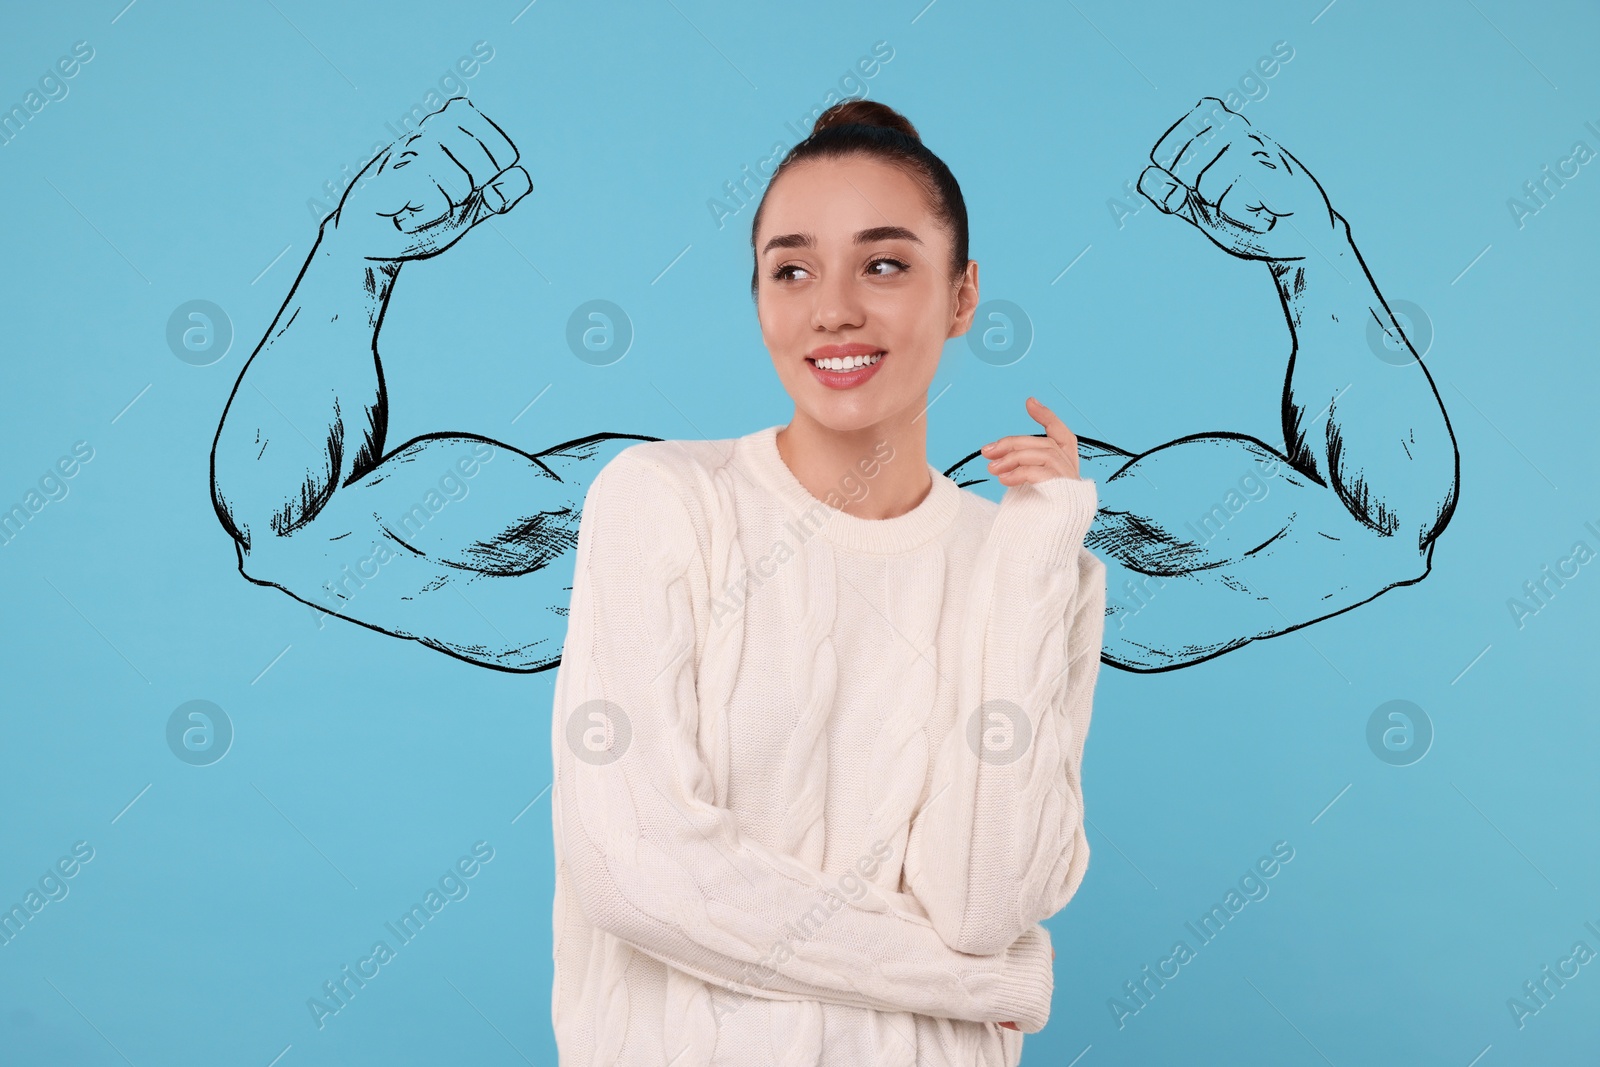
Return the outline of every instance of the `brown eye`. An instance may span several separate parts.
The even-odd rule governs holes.
[[[890,276],[895,273],[902,273],[909,269],[907,264],[889,257],[879,257],[868,264],[868,272],[879,276]],[[881,264],[887,264],[893,266],[896,270],[880,272],[873,269]]]
[[[776,280],[795,280],[795,272],[804,272],[804,268],[791,264],[785,264],[772,271],[770,276]]]

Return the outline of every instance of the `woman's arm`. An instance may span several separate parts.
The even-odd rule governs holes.
[[[976,956],[949,948],[913,901],[869,888],[853,902],[852,885],[744,836],[732,811],[714,804],[711,773],[700,753],[696,613],[709,611],[709,586],[687,498],[658,464],[630,449],[618,455],[594,481],[584,505],[566,644],[556,682],[552,729],[554,837],[575,892],[590,923],[655,958],[719,986],[770,999],[800,999],[982,1022],[1017,1020],[1025,1032],[1039,1031],[1047,1020],[1053,983],[1048,936],[1039,926],[1000,953]]]
[[[958,663],[958,703],[936,755],[927,802],[912,819],[904,880],[948,946],[974,954],[1000,951],[1031,926],[1061,910],[1079,887],[1088,864],[1080,770],[1098,672],[1104,623],[1105,565],[1082,545],[1096,511],[1097,483],[1068,476],[1009,487],[974,566]]]
[[[242,372],[227,404],[212,451],[212,496],[217,515],[236,542],[240,571],[252,581],[281,589],[316,609],[492,667],[509,670],[543,670],[558,660],[579,510],[588,474],[639,437],[595,435],[533,455],[471,434],[429,434],[385,452],[387,401],[376,339],[402,264],[441,253],[478,222],[509,210],[531,187],[512,143],[465,99],[455,99],[368,163],[329,218],[276,318]]]

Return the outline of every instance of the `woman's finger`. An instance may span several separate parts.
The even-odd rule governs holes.
[[[1029,397],[1027,405],[1028,413],[1045,428],[1047,436],[1063,448],[1076,448],[1076,437],[1061,419],[1048,407],[1034,397]]]
[[[994,473],[993,477],[1006,486],[1038,482],[1065,477],[1064,475],[1050,467],[1042,466],[1021,466]]]
[[[1008,487],[1024,484],[1038,483],[1059,478],[1064,476],[1046,467],[1026,466],[994,474],[995,480]]]
[[[1048,446],[1053,447],[1060,447],[1058,443],[1048,436],[1032,435],[1010,435],[1000,438],[980,449],[983,454],[992,458],[997,454],[1016,448]]]
[[[1020,466],[1046,466],[1059,473],[1066,473],[1068,469],[1067,455],[1060,449],[1052,445],[1047,447],[1024,448],[1012,450],[990,461],[989,467],[992,472],[997,472],[1013,469]]]
[[[989,459],[990,474],[1007,486],[1059,477],[1078,477],[1078,442],[1076,436],[1055,413],[1035,397],[1029,396],[1026,404],[1029,415],[1045,428],[1045,435],[1007,435],[982,447],[979,452]]]

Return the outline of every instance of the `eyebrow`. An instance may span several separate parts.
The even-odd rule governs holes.
[[[904,227],[891,225],[874,227],[858,231],[854,238],[855,244],[861,244],[898,239],[921,243],[920,238],[912,231]],[[814,248],[816,243],[814,236],[806,231],[775,236],[769,240],[763,249],[763,253],[780,248]]]

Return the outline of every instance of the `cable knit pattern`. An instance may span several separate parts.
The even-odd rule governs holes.
[[[556,854],[554,1026],[562,1065],[699,1067],[1016,1066],[1024,1034],[1045,1026],[1053,984],[1049,935],[1040,924],[1086,854],[1069,843],[1081,810],[1077,771],[1087,726],[1086,663],[1098,664],[1103,593],[1058,603],[1068,573],[1093,591],[1097,565],[1076,528],[1093,485],[990,501],[963,491],[931,466],[932,491],[908,513],[889,520],[861,520],[813,498],[781,461],[772,427],[736,440],[647,442],[620,452],[591,483],[580,528],[566,646],[554,689],[552,813]],[[1039,716],[1037,757],[1006,790],[945,753],[966,734],[965,693],[1019,685],[1017,700]],[[950,942],[970,913],[1035,914],[995,951],[976,954]],[[946,852],[984,859],[993,848],[952,837],[1004,838],[1029,846],[1004,852],[1010,884],[992,884],[950,865]],[[942,800],[954,793],[972,820],[962,829]],[[982,604],[983,622],[963,626],[963,616]],[[1068,668],[1054,689],[1046,674]]]
[[[783,565],[784,603],[797,611],[792,638],[794,653],[790,679],[799,716],[781,770],[786,815],[777,847],[819,869],[823,863],[825,839],[825,805],[829,771],[828,728],[836,697],[837,659],[832,632],[836,616],[837,581],[831,544],[814,536],[802,543],[794,557]]]
[[[837,657],[832,634],[836,615],[837,584],[832,546],[820,537],[804,540],[793,558],[784,564],[784,603],[795,613],[793,667],[790,677],[799,716],[782,767],[785,816],[775,847],[820,870],[824,861],[826,834],[825,808],[829,768],[828,728],[836,697]],[[778,1062],[795,1067],[816,1067],[820,1062],[823,1021],[821,1003],[807,1001],[773,1003],[770,1008],[774,1032],[788,1035]]]
[[[947,577],[944,548],[936,541],[903,557],[887,557],[885,590],[889,599],[887,620],[896,640],[881,652],[897,703],[878,731],[868,764],[877,772],[870,777],[871,792],[865,841],[888,841],[893,855],[903,856],[911,819],[926,780],[929,759],[925,725],[928,710],[934,705],[939,679],[937,635]],[[915,1021],[909,1013],[880,1013],[873,1022],[886,1033],[875,1043],[888,1054],[879,1062],[882,1067],[914,1067],[917,1061],[912,1043],[895,1037],[915,1032]],[[883,864],[871,881],[887,890],[897,890],[901,874],[897,865]]]
[[[747,615],[742,606],[742,589],[740,600],[731,613],[711,619],[702,659],[710,667],[700,672],[705,681],[701,701],[702,726],[700,736],[703,751],[711,754],[714,790],[709,802],[723,806],[728,795],[730,747],[728,743],[727,714],[739,668]],[[707,541],[710,557],[709,587],[725,595],[730,589],[738,589],[749,573],[737,532],[738,526],[735,487],[725,463],[709,474],[715,510]]]
[[[1055,479],[1010,488],[978,557],[971,603],[962,634],[959,715],[936,758],[934,778],[945,791],[915,819],[907,850],[906,879],[914,895],[929,902],[929,915],[948,945],[975,953],[995,952],[1065,905],[1081,883],[1089,859],[1078,768],[1087,731],[1104,624],[1104,564],[1081,546],[1095,511],[1095,482]],[[1069,630],[1076,626],[1096,650],[1093,660],[1069,671]]]
[[[938,650],[935,642],[942,609],[946,579],[944,550],[936,542],[904,558],[887,559],[886,589],[889,599],[888,622],[897,640],[882,653],[898,704],[880,728],[869,764],[878,771],[870,778],[871,794],[866,841],[889,841],[895,855],[903,855],[906,836],[927,775],[928,751],[925,727],[927,712],[934,704],[939,680]],[[898,889],[899,871],[886,864],[873,880],[884,889]]]
[[[726,462],[709,471],[709,490],[714,509],[707,544],[709,588],[725,592],[737,590],[739,598],[733,610],[711,619],[702,655],[699,739],[701,752],[710,754],[711,794],[706,801],[719,806],[727,804],[730,752],[728,714],[744,641],[743,587],[748,570],[739,539],[734,486]],[[663,1047],[674,1067],[707,1067],[713,1062],[718,1036],[717,1015],[710,986],[681,970],[669,968],[666,973],[667,989]]]

